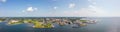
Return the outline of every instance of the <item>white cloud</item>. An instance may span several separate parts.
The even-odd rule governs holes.
[[[57,9],[59,7],[53,7],[53,9]]]
[[[100,17],[109,16],[107,12],[104,10],[98,7],[91,8],[89,7],[87,8],[83,8],[79,10],[69,11],[60,12],[64,14],[62,15],[71,16],[75,16],[88,17]]]
[[[0,2],[6,2],[8,0],[0,0]]]
[[[69,6],[69,8],[74,8],[75,6],[75,4],[74,3],[70,3]]]
[[[57,15],[58,16],[76,16],[80,17],[78,16],[85,17],[107,17],[111,15],[107,12],[107,11],[100,7],[96,6],[95,7],[96,3],[95,0],[87,0],[92,4],[88,5],[88,7],[87,8],[83,8],[79,10],[69,11],[56,12],[56,13],[50,15],[55,16]],[[74,3],[70,3],[69,6],[69,8],[74,8],[76,5]]]
[[[97,3],[95,2],[91,3],[95,5]]]
[[[96,9],[94,8],[97,8],[93,5],[89,5],[88,8]]]
[[[88,0],[91,4],[95,5],[96,4],[96,0]]]
[[[38,8],[34,8],[34,10],[38,10]]]
[[[63,13],[64,15],[73,16],[80,16],[84,17],[93,16],[95,13],[92,11],[88,11],[90,10],[84,8],[76,11],[64,11]]]
[[[22,11],[23,12],[33,12],[38,10],[38,8],[28,7],[27,9]]]
[[[33,7],[29,7],[28,6],[27,11],[32,12],[34,11]]]
[[[25,10],[22,10],[22,12],[25,12]]]
[[[87,0],[90,2],[95,2],[97,0]]]

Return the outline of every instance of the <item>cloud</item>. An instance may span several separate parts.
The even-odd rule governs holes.
[[[90,2],[95,2],[97,0],[87,0]]]
[[[75,4],[74,3],[70,3],[69,6],[69,8],[74,8],[75,6]]]
[[[71,16],[84,17],[105,17],[110,15],[107,11],[102,8],[98,6],[95,6],[96,4],[95,0],[89,0],[91,4],[89,5],[87,6],[89,7],[78,9],[80,10],[69,11],[71,10],[67,11],[58,11],[53,14],[52,13],[49,15],[54,16]],[[69,6],[69,8],[74,8],[76,5],[74,3],[70,3]]]
[[[97,3],[95,2],[91,3],[95,5]]]
[[[63,16],[75,16],[88,17],[100,17],[109,16],[109,13],[107,11],[100,7],[93,5],[88,5],[88,7],[86,8],[82,8],[78,10],[70,11],[65,11],[57,13],[54,14],[59,14]]]
[[[100,11],[94,11],[93,9],[87,8],[83,8],[79,10],[69,11],[60,11],[62,12],[57,11],[59,12],[49,13],[49,16],[71,16],[84,17],[94,17],[98,15],[100,15],[101,11],[99,14],[98,12]]]
[[[96,9],[97,8],[93,5],[89,5],[88,8]]]
[[[28,7],[27,9],[22,11],[23,12],[33,12],[38,10],[38,8]]]
[[[33,7],[28,7],[27,10],[29,12],[33,12],[34,11]]]
[[[0,0],[0,2],[6,2],[8,0]]]
[[[55,7],[52,8],[56,10],[57,8],[59,8],[55,6]]]
[[[38,8],[34,8],[34,10],[38,10]]]
[[[92,11],[91,11],[88,9],[82,8],[82,9],[74,11],[64,11],[63,14],[65,15],[74,16],[78,16],[85,17],[92,16],[96,13]]]
[[[88,0],[91,4],[95,5],[96,4],[96,0]]]
[[[94,13],[96,14],[92,16],[102,17],[105,16],[109,16],[109,13],[107,12],[103,9],[97,6],[95,6],[96,4],[96,0],[87,0],[92,4],[88,5],[88,6],[87,10],[92,11],[96,12]]]

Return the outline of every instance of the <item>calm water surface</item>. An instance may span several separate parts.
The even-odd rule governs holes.
[[[56,24],[54,25],[57,27],[53,28],[46,28],[36,29],[31,27],[32,25],[27,24],[23,24],[11,26],[9,26],[5,23],[7,22],[4,22],[0,23],[0,32],[120,32],[120,18],[89,18],[92,19],[97,20],[97,23],[95,24],[88,24],[87,26],[78,28],[72,28],[69,26],[63,26],[61,27]]]

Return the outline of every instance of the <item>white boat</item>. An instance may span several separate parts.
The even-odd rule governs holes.
[[[72,26],[71,24],[72,28],[79,28],[80,26],[76,24],[72,24]]]
[[[87,23],[92,24],[96,23],[96,21],[94,20],[88,20]]]

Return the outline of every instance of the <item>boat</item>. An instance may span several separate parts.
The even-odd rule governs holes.
[[[88,23],[89,24],[93,24],[97,22],[94,20],[88,20],[87,24]]]
[[[81,27],[77,24],[72,24],[72,26],[71,24],[72,28],[77,28]]]

